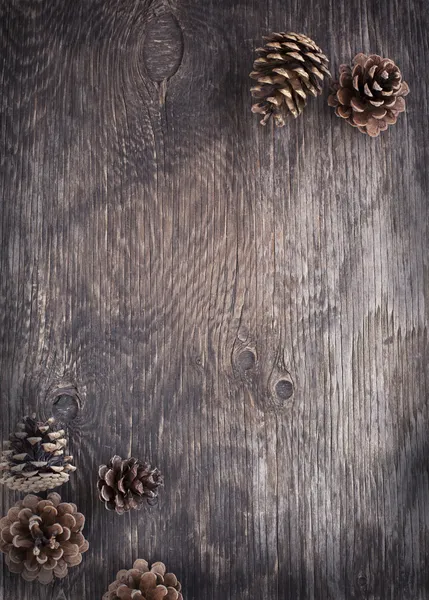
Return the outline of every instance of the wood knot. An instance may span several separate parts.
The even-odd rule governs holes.
[[[275,357],[271,372],[268,379],[268,387],[267,408],[270,410],[289,410],[292,404],[292,399],[294,395],[296,386],[290,373],[286,367],[284,356],[284,352],[281,348]]]
[[[80,409],[80,399],[76,387],[67,387],[62,389],[61,388],[57,389],[53,397],[52,412],[53,415],[56,420],[63,423],[69,423],[77,417]]]
[[[256,362],[256,358],[255,354],[252,350],[248,349],[244,349],[237,355],[236,360],[237,365],[241,370],[246,371],[251,369],[255,366]]]
[[[149,22],[146,31],[146,35],[143,47],[143,56],[147,72],[151,80],[159,83],[171,77],[177,72],[182,60],[184,47],[182,30],[176,18],[171,13],[167,12]]]
[[[275,390],[276,394],[279,399],[284,401],[289,399],[293,394],[293,384],[290,380],[286,379],[282,379],[277,382],[275,386]]]
[[[366,575],[362,572],[360,572],[357,577],[357,583],[360,589],[362,590],[366,590],[367,588],[367,579]]]

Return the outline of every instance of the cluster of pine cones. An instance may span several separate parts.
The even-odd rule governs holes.
[[[70,473],[77,469],[72,464],[72,457],[66,453],[67,440],[63,429],[57,429],[53,418],[41,423],[34,416],[24,418],[4,446],[1,456],[0,468],[2,475],[0,482],[13,490],[24,492],[28,494],[14,505],[0,521],[0,551],[6,555],[6,562],[11,572],[20,574],[27,581],[36,580],[43,584],[48,584],[55,578],[62,578],[66,576],[70,567],[77,566],[82,560],[82,554],[88,550],[88,543],[82,532],[86,520],[73,503],[63,502],[58,493],[50,493],[46,500],[32,493],[50,490],[68,481]],[[135,458],[124,459],[115,455],[107,465],[102,465],[99,469],[98,487],[100,499],[109,510],[114,510],[119,514],[141,507],[144,502],[155,504],[159,489],[163,484],[163,478],[158,469]],[[117,579],[110,587],[104,598],[114,599],[155,600],[162,597],[168,600],[182,600],[179,583],[173,574],[167,573],[164,563],[155,563],[149,568],[147,561],[137,560],[132,570],[119,572]]]
[[[26,417],[4,445],[0,461],[1,482],[13,490],[30,493],[16,503],[0,521],[0,551],[6,554],[6,564],[13,573],[20,573],[25,580],[46,584],[57,578],[66,577],[69,568],[80,564],[83,553],[88,550],[88,543],[82,533],[85,519],[74,504],[62,501],[58,493],[50,493],[45,501],[34,493],[55,489],[69,480],[69,474],[77,469],[72,464],[73,458],[65,452],[67,442],[64,429],[55,429],[53,418],[41,423],[33,417]],[[328,59],[314,41],[302,34],[288,33],[273,33],[265,39],[265,45],[257,50],[258,54],[251,76],[257,83],[251,90],[257,101],[251,111],[262,115],[261,123],[265,125],[272,118],[277,126],[283,126],[288,115],[299,116],[306,105],[308,96],[320,95],[325,77],[330,78]],[[352,65],[341,65],[338,81],[334,82],[328,101],[338,116],[360,131],[374,137],[396,122],[398,115],[405,110],[405,97],[410,91],[394,61],[379,56],[360,53],[354,59]],[[132,509],[139,509],[144,502],[155,503],[164,479],[158,469],[133,457],[125,459],[115,455],[108,464],[99,467],[98,494],[107,509],[122,514]],[[164,564],[158,561],[150,566],[147,561],[138,559],[132,569],[120,571],[102,600],[182,600],[181,587],[175,575],[167,572]]]
[[[265,125],[272,118],[277,126],[283,126],[288,115],[299,116],[305,107],[309,96],[321,95],[323,79],[330,78],[328,58],[314,41],[301,33],[273,33],[265,38],[265,45],[256,50],[258,56],[254,63],[254,69],[249,76],[257,82],[251,89],[252,94],[257,101],[252,107],[252,111],[262,115],[261,124]],[[403,81],[400,69],[392,60],[373,54],[368,56],[360,52],[354,59],[352,65],[341,65],[339,71],[339,79],[333,83],[328,102],[334,108],[337,115],[373,138],[396,122],[398,115],[405,110],[405,97],[409,92],[408,85]]]

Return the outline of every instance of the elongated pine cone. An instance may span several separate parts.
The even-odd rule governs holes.
[[[401,71],[393,60],[376,55],[366,55],[361,53],[356,55],[351,66],[347,65],[341,65],[339,71],[339,80],[333,84],[331,93],[328,99],[329,106],[335,107],[336,115],[345,119],[349,124],[372,137],[376,137],[390,125],[396,123],[398,115],[405,110],[405,102],[404,98],[409,92],[409,87],[402,79]]]
[[[74,504],[62,502],[58,493],[50,493],[46,501],[35,495],[27,495],[10,509],[6,517],[0,519],[0,550],[6,554],[6,563],[12,573],[20,573],[25,580],[30,581],[37,580],[43,584],[48,584],[55,578],[64,578],[67,574],[68,568],[78,565],[82,560],[82,554],[88,550],[88,543],[81,532],[84,526],[85,519]]]
[[[64,430],[55,428],[53,417],[46,422],[39,422],[33,417],[25,417],[22,422],[18,424],[18,431],[11,435],[9,441],[4,443],[0,464],[0,468],[3,472],[0,482],[12,489],[22,492],[40,492],[58,487],[69,480],[69,474],[77,469],[71,463],[73,457],[66,454],[65,449],[67,443]]]
[[[276,125],[280,127],[285,124],[284,118],[291,114],[296,117],[303,111],[309,95],[316,96],[321,94],[323,81],[326,76],[330,78],[328,67],[329,63],[328,59],[316,43],[304,34],[288,33],[273,33],[264,38],[265,46],[257,49],[258,57],[254,63],[254,69],[249,76],[257,81],[257,85],[251,88],[252,95],[259,101],[252,106],[252,112],[264,115],[260,124],[265,125],[272,116]]]
[[[123,459],[119,456],[114,456],[107,465],[100,465],[99,472],[98,488],[100,500],[104,502],[107,510],[115,510],[119,515],[132,509],[140,509],[144,501],[154,504],[158,495],[158,489],[163,483],[163,477],[157,468],[152,468],[148,462],[141,462],[135,458]]]
[[[103,595],[103,600],[184,600],[181,591],[181,585],[173,573],[166,573],[166,567],[164,563],[160,562],[153,563],[150,568],[146,560],[139,559],[135,561],[132,569],[119,571],[116,576],[116,580],[109,586],[109,590]]]

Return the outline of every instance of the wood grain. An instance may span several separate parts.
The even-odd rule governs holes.
[[[258,0],[91,0],[0,0],[1,90],[0,150],[2,203],[0,229],[1,433],[4,438],[24,412],[65,416],[78,473],[61,491],[87,515],[90,550],[66,580],[46,588],[26,583],[2,568],[1,599],[70,600],[100,598],[116,572],[138,557],[165,561],[183,583],[186,599],[425,600],[429,597],[428,360],[428,216],[428,91],[426,71],[428,17],[424,0],[406,2]],[[312,99],[302,117],[278,131],[261,128],[250,110],[249,78],[254,50],[268,31],[290,29],[311,35],[330,57],[333,73],[359,51],[376,52],[396,60],[411,88],[405,115],[376,141],[365,137],[335,117],[324,98]],[[95,495],[96,468],[116,453],[149,459],[165,473],[166,484],[158,506],[121,518],[105,511]],[[2,489],[2,514],[17,497]]]

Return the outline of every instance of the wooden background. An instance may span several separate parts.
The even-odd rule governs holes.
[[[182,581],[186,600],[425,600],[429,599],[428,358],[429,249],[428,92],[429,19],[425,0],[266,0],[1,0],[1,199],[0,318],[1,434],[5,437],[24,413],[67,415],[70,446],[79,470],[60,493],[86,513],[90,550],[68,579],[43,588],[8,573],[2,558],[1,600],[88,600],[100,598],[117,571],[138,557],[165,561]],[[325,96],[311,100],[303,116],[277,131],[262,128],[250,112],[249,77],[255,49],[270,30],[293,30],[313,36],[330,58],[333,73],[359,51],[380,53],[397,61],[411,89],[406,114],[378,139],[369,139],[336,118]],[[166,483],[157,506],[121,518],[104,510],[95,489],[97,467],[116,453],[148,458],[164,472]],[[2,515],[17,497],[2,489]]]

